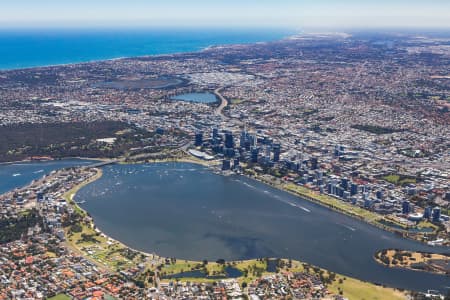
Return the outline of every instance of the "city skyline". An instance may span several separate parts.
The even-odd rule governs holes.
[[[151,1],[136,0],[126,1],[84,0],[69,3],[52,0],[36,1],[24,0],[14,1],[6,0],[0,12],[0,28],[47,27],[101,27],[152,26],[197,27],[201,26],[216,27],[286,27],[299,29],[308,28],[384,28],[388,27],[403,28],[450,28],[450,2],[441,0],[419,1],[396,0],[392,1],[383,0],[375,2],[347,0],[338,2],[329,0],[311,1],[300,1],[284,0],[275,2],[266,0],[260,1],[251,0],[243,2],[234,0],[228,1],[211,1],[198,0],[186,2],[178,0],[162,1]]]

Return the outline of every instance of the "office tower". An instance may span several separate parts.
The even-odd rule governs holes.
[[[441,209],[439,207],[435,207],[434,209],[433,207],[432,214],[432,221],[435,222],[440,222],[441,213]]]
[[[343,189],[344,187],[344,190],[347,190],[348,188],[349,179],[347,178],[342,178],[341,181],[341,185]]]
[[[279,144],[273,144],[272,148],[273,152],[273,161],[275,162],[279,162],[280,158],[281,149],[281,145]]]
[[[230,160],[226,159],[222,161],[222,169],[223,171],[228,170],[230,170],[231,166],[231,164]]]
[[[240,160],[239,158],[235,158],[233,162],[233,168],[235,169],[239,168],[240,164]]]
[[[195,133],[195,146],[201,146],[203,143],[203,132],[199,132]]]
[[[251,150],[251,161],[252,163],[256,163],[258,162],[259,148],[257,147],[253,147]]]
[[[352,183],[351,186],[351,190],[350,192],[352,196],[357,194],[358,192],[358,185],[356,183]]]
[[[218,138],[219,136],[219,131],[217,127],[214,127],[212,130],[212,139],[214,140]]]
[[[234,140],[232,132],[228,131],[226,131],[225,134],[225,147],[228,148],[234,148]]]
[[[406,200],[402,202],[402,213],[405,214],[409,214],[410,212],[410,202],[407,200]]]
[[[432,207],[429,206],[425,208],[424,211],[423,218],[428,219],[430,219],[432,215]]]

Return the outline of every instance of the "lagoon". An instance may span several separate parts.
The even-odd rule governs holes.
[[[103,178],[82,188],[75,197],[76,201],[87,201],[81,206],[92,215],[97,226],[107,234],[136,249],[169,257],[197,260],[235,260],[265,257],[279,257],[297,259],[352,277],[396,287],[423,291],[430,288],[442,290],[449,285],[448,277],[409,270],[389,269],[375,262],[373,256],[378,249],[397,248],[411,250],[449,252],[448,248],[434,248],[403,238],[266,185],[242,176],[224,176],[216,174],[204,167],[188,163],[157,163],[155,164],[115,165],[105,167]]]
[[[175,96],[171,97],[172,100],[189,102],[204,103],[208,104],[217,102],[218,100],[215,94],[204,92],[202,93],[190,93],[182,94]]]

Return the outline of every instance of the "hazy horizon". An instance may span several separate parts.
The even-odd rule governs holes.
[[[208,1],[204,0],[187,1],[177,0],[156,1],[132,0],[127,1],[111,0],[81,0],[69,3],[56,0],[42,0],[38,2],[34,0],[5,0],[0,11],[0,29],[9,28],[82,28],[141,27],[172,27],[247,28],[268,27],[298,29],[339,29],[413,28],[450,29],[450,1],[444,0],[391,0],[367,1],[345,0],[340,1],[322,0],[313,1],[289,0],[270,1],[266,0],[249,0],[245,1],[229,0]]]

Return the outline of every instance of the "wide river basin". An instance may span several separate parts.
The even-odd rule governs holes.
[[[169,257],[197,260],[222,258],[228,260],[236,260],[263,257],[277,257],[298,259],[343,274],[365,280],[411,290],[443,289],[450,284],[450,280],[447,276],[384,267],[374,261],[373,255],[378,249],[391,248],[437,252],[450,252],[448,248],[433,248],[395,235],[256,181],[242,176],[224,176],[215,174],[205,167],[188,163],[158,163],[154,164],[116,165],[105,167],[102,178],[82,188],[75,197],[76,201],[86,201],[82,205],[93,217],[97,226],[108,235],[136,249]]]

